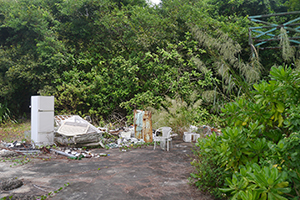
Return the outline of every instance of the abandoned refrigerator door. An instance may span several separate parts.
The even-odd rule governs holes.
[[[31,99],[31,140],[37,145],[44,145],[53,144],[54,140],[54,97],[52,96],[32,96]]]

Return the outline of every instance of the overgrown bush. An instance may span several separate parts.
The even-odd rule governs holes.
[[[217,138],[215,136],[199,140],[197,144],[199,150],[195,152],[197,162],[193,161],[192,165],[196,167],[196,172],[190,176],[197,179],[196,183],[211,178],[207,173],[212,169],[206,169],[196,163],[213,163],[213,169],[219,173],[227,182],[223,181],[221,187],[218,179],[210,179],[211,183],[206,187],[211,191],[215,191],[216,187],[223,188],[219,192],[231,192],[226,195],[234,199],[299,199],[300,177],[299,171],[300,167],[300,137],[296,130],[299,130],[299,88],[300,74],[287,67],[272,67],[270,74],[270,80],[259,83],[254,85],[254,89],[251,94],[253,98],[240,97],[234,102],[228,103],[222,111],[229,126],[222,130],[223,135]],[[221,193],[216,193],[219,197]]]
[[[191,165],[195,167],[195,172],[191,174],[189,181],[194,184],[202,191],[208,192],[222,199],[222,192],[218,188],[224,186],[226,176],[230,176],[225,172],[225,166],[221,166],[219,159],[219,153],[216,148],[221,144],[220,136],[219,138],[214,132],[209,138],[204,138],[200,140],[196,144],[193,150],[194,156],[193,162],[192,160]]]
[[[245,168],[243,165],[240,170],[232,175],[232,179],[226,179],[229,188],[219,189],[224,192],[231,192],[232,199],[253,200],[262,199],[275,199],[282,200],[287,199],[282,196],[282,194],[291,192],[290,188],[286,187],[290,184],[286,181],[287,177],[287,172],[281,172],[275,167],[271,165],[268,167],[264,166],[263,168],[257,164],[251,164],[253,165],[248,164]]]
[[[223,136],[219,137],[214,134],[207,138],[199,139],[196,144],[197,150],[193,152],[196,158],[190,163],[196,168],[196,172],[192,173],[191,176],[194,180],[195,184],[200,188],[211,192],[217,196],[222,198],[222,192],[217,189],[225,186],[225,178],[231,177],[234,172],[239,170],[239,167],[248,164],[260,162],[265,156],[266,151],[268,148],[267,142],[265,138],[258,138],[260,127],[257,123],[252,123],[247,127],[237,127],[231,128],[227,127],[226,129],[222,130]]]

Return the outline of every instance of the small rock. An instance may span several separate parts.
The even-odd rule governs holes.
[[[13,190],[13,189],[21,187],[23,184],[24,183],[20,180],[15,178],[11,178],[4,180],[1,182],[0,189],[6,191]]]

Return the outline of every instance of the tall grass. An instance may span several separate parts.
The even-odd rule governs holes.
[[[12,114],[9,109],[7,105],[7,103],[0,103],[0,124],[6,123],[7,122],[16,123],[16,122],[15,118],[14,120]]]
[[[204,125],[208,125],[218,127],[220,126],[220,120],[218,116],[209,113],[206,109],[201,106],[202,100],[200,99],[196,100],[192,94],[191,100],[192,104],[188,104],[184,101],[178,97],[173,99],[166,97],[164,105],[165,106],[158,109],[151,108],[152,113],[152,126],[155,130],[160,127],[167,126],[172,128],[173,132],[177,133],[180,137],[184,135],[182,134],[187,131],[192,124],[197,126]]]

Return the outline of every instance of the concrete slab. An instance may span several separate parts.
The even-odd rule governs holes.
[[[196,187],[188,184],[188,178],[193,169],[190,163],[191,148],[192,144],[174,140],[170,152],[163,151],[160,149],[153,150],[153,146],[144,147],[123,152],[118,149],[107,150],[103,149],[94,149],[93,153],[109,153],[111,156],[96,158],[84,158],[81,160],[71,160],[61,156],[52,157],[47,160],[43,160],[37,158],[25,165],[21,166],[14,166],[10,167],[11,163],[7,162],[0,162],[0,180],[4,178],[17,177],[23,181],[24,185],[20,188],[9,191],[1,191],[0,198],[13,195],[41,196],[56,190],[68,183],[71,184],[64,188],[49,199],[61,200],[102,199],[115,200],[113,199],[131,200],[136,199],[140,200],[153,199],[174,200],[191,199],[212,200],[213,198],[198,191]]]

